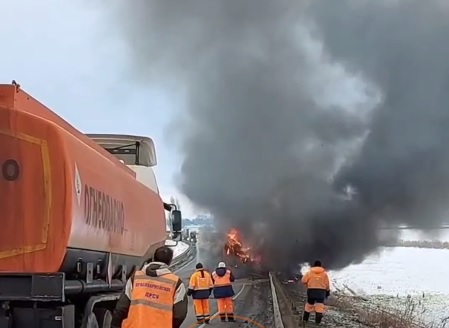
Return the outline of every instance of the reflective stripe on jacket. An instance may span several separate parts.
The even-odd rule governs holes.
[[[211,274],[203,269],[199,269],[194,273],[193,273],[190,279],[189,286],[189,290],[191,295],[193,299],[208,299],[212,290],[213,286],[212,277],[211,279]]]
[[[231,276],[232,276],[231,271],[223,268],[218,269],[212,273],[212,277],[214,284],[213,292],[216,299],[223,298],[231,297],[235,295],[232,285]],[[223,270],[227,270],[224,273]]]
[[[173,307],[174,297],[176,290],[176,286],[179,278],[172,273],[161,276],[148,276],[142,271],[136,271],[130,300],[131,302],[127,319],[123,320],[122,328],[147,328],[172,327],[173,315]]]

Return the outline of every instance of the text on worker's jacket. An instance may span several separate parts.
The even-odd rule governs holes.
[[[137,282],[135,286],[138,287],[142,287],[154,289],[160,290],[168,292],[172,291],[171,290],[171,288],[169,287],[159,285],[151,283],[143,282]]]

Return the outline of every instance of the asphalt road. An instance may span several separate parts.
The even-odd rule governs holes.
[[[187,317],[181,328],[196,328],[211,327],[211,326],[224,328],[229,327],[255,327],[262,328],[273,327],[272,318],[272,312],[271,293],[268,279],[253,280],[245,279],[237,279],[233,285],[236,294],[234,302],[235,309],[236,323],[222,323],[218,317],[216,300],[212,298],[210,300],[212,319],[210,325],[200,325],[196,324],[196,319],[193,307],[193,301],[189,297],[189,307]],[[187,288],[191,274],[195,271],[196,259],[174,273],[182,278]],[[212,270],[215,268],[206,268]]]

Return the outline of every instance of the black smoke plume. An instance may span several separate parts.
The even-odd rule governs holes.
[[[319,258],[330,268],[339,268],[361,260],[381,244],[376,228],[382,225],[408,224],[425,228],[444,221],[449,194],[449,7],[439,0],[370,0],[314,0],[309,2],[281,0],[182,0],[139,0],[116,7],[115,21],[130,50],[135,76],[154,85],[175,88],[185,93],[185,108],[174,126],[179,130],[183,159],[180,187],[193,203],[211,211],[223,229],[234,226],[242,230],[263,255],[266,265],[281,267]],[[378,99],[368,92],[364,95],[374,108],[368,111],[365,103],[344,108],[336,102],[323,101],[329,91],[333,91],[349,77],[354,77],[375,89]],[[324,47],[312,48],[308,33]],[[345,73],[339,77],[334,74],[336,67],[343,67]]]

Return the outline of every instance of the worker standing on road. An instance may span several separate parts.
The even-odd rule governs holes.
[[[166,246],[162,246],[155,251],[153,261],[143,266],[141,270],[136,272],[127,282],[124,292],[118,300],[113,316],[111,324],[111,328],[179,328],[187,316],[187,311],[188,303],[185,286],[179,277],[172,273],[168,268],[173,258],[173,250]]]
[[[309,320],[309,317],[311,312],[315,311],[315,321],[317,324],[321,323],[325,309],[324,304],[325,298],[329,296],[330,292],[330,280],[328,275],[321,263],[318,259],[317,261],[315,261],[313,266],[302,278],[302,282],[307,288],[307,299],[303,316],[303,325]]]
[[[204,270],[202,263],[198,263],[196,266],[196,271],[192,275],[190,279],[187,295],[192,297],[194,301],[194,307],[198,324],[204,323],[209,324],[210,322],[210,313],[209,298],[213,289],[213,283],[212,278],[210,273]]]
[[[220,262],[217,269],[212,273],[212,278],[214,285],[213,292],[214,296],[217,300],[218,310],[221,321],[226,321],[226,316],[229,322],[234,322],[233,296],[235,295],[232,285],[235,279],[231,271],[226,268],[226,264],[224,262]]]

